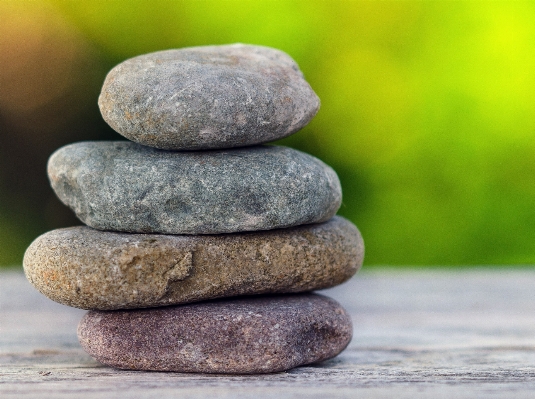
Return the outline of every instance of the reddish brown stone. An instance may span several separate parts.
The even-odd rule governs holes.
[[[144,310],[89,311],[81,321],[78,328],[78,336],[83,349],[104,364],[121,369],[212,373],[228,373],[239,374],[275,372],[332,358],[341,352],[349,344],[352,334],[352,327],[349,315],[335,300],[315,294],[288,295],[239,298]]]

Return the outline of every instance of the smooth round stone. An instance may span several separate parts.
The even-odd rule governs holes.
[[[129,232],[170,234],[212,234],[273,229],[325,221],[334,216],[341,203],[341,187],[336,173],[321,161],[307,154],[289,148],[276,146],[261,146],[237,149],[193,152],[175,152],[159,150],[125,141],[117,142],[85,142],[68,145],[55,152],[49,160],[48,173],[53,188],[60,200],[70,207],[85,224],[98,229]]]
[[[336,301],[320,295],[310,294],[297,294],[266,297],[250,297],[144,310],[90,311],[83,318],[78,327],[78,337],[84,350],[99,361],[110,366],[123,369],[209,373],[267,373],[285,370],[298,366],[326,360],[339,354],[350,342],[352,334],[352,325],[349,315]]]
[[[37,238],[26,251],[23,264],[27,278],[39,291],[54,301],[73,307],[102,310],[151,307],[186,303],[202,300],[241,295],[300,292],[326,288],[340,284],[355,274],[362,264],[364,253],[364,245],[360,233],[352,223],[340,217],[336,217],[324,223],[263,232],[192,236],[152,235],[104,232],[85,227],[75,227],[51,231]]]
[[[141,144],[162,149],[187,150],[230,148],[264,143],[288,136],[302,128],[312,119],[319,109],[319,99],[304,78],[294,60],[281,51],[265,47],[237,44],[232,45],[197,47],[163,51],[139,56],[125,61],[111,70],[105,80],[99,100],[99,106],[103,117],[110,126],[128,139]]]

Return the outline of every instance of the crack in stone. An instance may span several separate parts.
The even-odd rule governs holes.
[[[187,252],[182,259],[173,265],[168,271],[164,273],[163,277],[166,282],[165,288],[162,293],[159,297],[159,299],[163,298],[168,292],[172,283],[176,281],[180,281],[190,276],[193,266],[193,259],[192,252]]]

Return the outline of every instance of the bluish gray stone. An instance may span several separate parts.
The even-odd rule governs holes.
[[[312,156],[289,148],[277,146],[260,146],[227,150],[192,152],[175,152],[159,150],[125,141],[121,142],[84,142],[68,145],[55,152],[49,160],[48,173],[53,188],[60,200],[70,207],[85,224],[98,229],[131,232],[173,234],[211,234],[274,229],[324,221],[334,216],[341,203],[341,188],[337,175],[331,168]]]
[[[127,138],[141,144],[162,149],[185,149],[190,150],[228,148],[260,144],[288,136],[302,128],[312,119],[319,109],[319,99],[304,78],[294,60],[281,51],[265,47],[239,44],[229,45],[185,48],[141,55],[125,61],[111,70],[105,80],[99,100],[102,116],[112,128]]]

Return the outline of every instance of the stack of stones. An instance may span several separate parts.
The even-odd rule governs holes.
[[[364,246],[359,231],[348,221],[335,215],[341,203],[341,186],[333,169],[310,155],[285,147],[260,145],[290,135],[306,125],[317,112],[320,102],[295,63],[286,53],[269,48],[239,44],[164,51],[132,58],[115,67],[106,78],[98,103],[104,118],[116,131],[132,141],[75,143],[59,149],[49,159],[48,174],[55,193],[87,225],[50,231],[35,240],[24,254],[25,275],[38,290],[51,299],[70,306],[91,310],[82,319],[77,330],[82,347],[103,364],[125,369],[220,373],[261,373],[285,370],[334,357],[348,345],[353,329],[347,312],[334,300],[308,291],[335,286],[349,279],[362,265]]]

